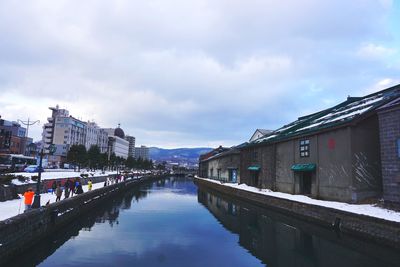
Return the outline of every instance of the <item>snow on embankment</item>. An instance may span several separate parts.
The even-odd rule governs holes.
[[[272,191],[268,189],[261,189],[249,186],[245,184],[229,183],[225,183],[222,185],[236,188],[242,190],[265,195],[273,197],[285,199],[299,202],[314,205],[335,209],[356,214],[364,215],[377,218],[396,222],[400,222],[400,212],[395,211],[379,207],[375,205],[371,204],[351,204],[340,202],[319,200],[315,199],[302,195],[294,195],[285,193],[277,192]],[[198,178],[200,179],[219,184],[221,184],[220,181],[210,179],[202,178]]]

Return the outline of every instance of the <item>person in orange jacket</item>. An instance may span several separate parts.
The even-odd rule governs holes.
[[[30,210],[32,205],[33,199],[34,194],[35,194],[32,189],[33,188],[28,188],[28,190],[24,193],[24,197],[25,211]]]

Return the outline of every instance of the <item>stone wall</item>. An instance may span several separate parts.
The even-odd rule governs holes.
[[[0,202],[6,201],[9,200],[18,198],[17,190],[17,186],[13,184],[9,185],[4,185],[0,184]]]
[[[400,204],[400,157],[398,154],[399,144],[396,144],[400,138],[400,107],[396,107],[379,113],[380,134],[382,167],[383,187],[383,197],[385,201]]]
[[[368,216],[351,213],[330,208],[303,203],[295,201],[278,198],[247,191],[207,181],[203,179],[195,178],[195,183],[218,191],[250,202],[268,208],[299,218],[307,222],[315,223],[328,228],[339,231],[343,233],[365,239],[395,248],[400,249],[400,223],[388,221]],[[337,222],[337,227],[334,227],[335,222]]]
[[[35,209],[0,222],[0,264],[10,258],[21,253],[46,236],[58,230],[78,216],[93,209],[103,201],[132,187],[139,184],[143,181],[160,178],[153,176],[149,176],[141,179],[129,180],[90,191],[83,194],[72,197],[39,209]]]

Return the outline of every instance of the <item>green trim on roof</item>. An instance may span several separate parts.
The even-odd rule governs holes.
[[[312,171],[314,171],[316,168],[316,164],[311,163],[309,164],[296,164],[292,165],[291,170],[299,172]]]
[[[260,169],[260,167],[258,166],[252,166],[248,167],[248,170],[253,171],[259,171]]]

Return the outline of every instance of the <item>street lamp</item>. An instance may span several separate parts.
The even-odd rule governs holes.
[[[39,167],[38,174],[38,178],[37,183],[36,190],[33,203],[32,204],[32,208],[38,208],[41,206],[40,203],[40,186],[41,180],[42,166],[42,162],[44,153],[44,149],[42,147],[40,154]],[[54,153],[56,150],[56,146],[53,144],[52,143],[49,147],[49,153],[50,155]]]
[[[17,121],[23,124],[24,125],[28,126],[27,127],[26,133],[24,137],[24,156],[25,154],[26,146],[28,135],[29,130],[29,126],[33,125],[37,123],[40,123],[40,120],[32,121],[31,122],[29,117],[27,121],[23,121],[19,119]]]

